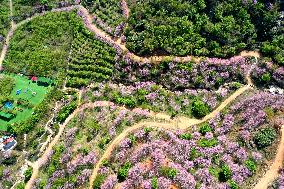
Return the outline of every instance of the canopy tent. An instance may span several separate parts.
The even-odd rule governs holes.
[[[34,83],[35,82],[39,79],[35,76],[32,76],[31,79]]]

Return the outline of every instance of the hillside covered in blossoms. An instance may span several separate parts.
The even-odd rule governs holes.
[[[284,13],[284,3],[279,0],[0,0],[0,184],[0,189],[284,189]]]

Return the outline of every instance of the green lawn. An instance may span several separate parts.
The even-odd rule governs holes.
[[[15,100],[20,98],[28,100],[33,104],[36,105],[40,103],[44,98],[45,94],[48,92],[49,88],[49,87],[38,86],[37,84],[32,82],[27,77],[15,75],[12,77],[16,80],[16,84],[14,89],[13,90],[11,95]],[[16,95],[16,91],[18,90],[21,89],[21,91],[20,95]],[[32,92],[36,92],[36,96],[34,96],[33,97]],[[26,94],[25,91],[25,90],[27,90]]]
[[[14,86],[12,93],[9,95],[15,100],[16,100],[20,98],[27,100],[34,106],[35,106],[41,102],[44,98],[46,94],[51,87],[47,87],[39,86],[35,83],[31,82],[28,77],[15,75],[9,75],[9,76],[14,78],[16,82],[15,87]],[[13,119],[8,122],[0,119],[0,130],[5,130],[7,129],[7,125],[10,124],[27,119],[28,117],[32,115],[33,109],[20,107],[18,106],[15,103],[13,104],[15,108],[20,108],[23,110],[21,111],[17,111],[17,116]],[[18,90],[21,89],[21,93],[18,95],[16,95],[16,91]],[[34,97],[31,92],[35,92],[36,94]]]

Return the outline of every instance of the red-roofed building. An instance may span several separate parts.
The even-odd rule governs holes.
[[[31,79],[34,83],[35,82],[39,79],[35,76],[32,76]]]

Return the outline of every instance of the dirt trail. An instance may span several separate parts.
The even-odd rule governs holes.
[[[281,139],[276,156],[272,165],[262,178],[259,181],[255,186],[254,189],[267,189],[268,186],[278,177],[279,173],[279,169],[283,167],[284,155],[284,125],[282,125],[281,132]]]
[[[50,141],[52,139],[53,131],[50,127],[50,126],[54,119],[59,109],[59,102],[56,102],[55,107],[52,114],[51,118],[49,119],[44,128],[46,130],[44,131],[48,133],[47,139],[42,145],[40,149],[40,153],[42,153],[43,152]]]

